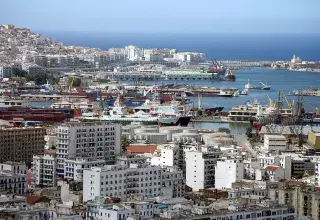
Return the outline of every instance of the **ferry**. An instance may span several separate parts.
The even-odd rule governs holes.
[[[18,107],[27,106],[26,102],[22,100],[6,99],[2,99],[4,98],[0,99],[0,108],[16,107]]]

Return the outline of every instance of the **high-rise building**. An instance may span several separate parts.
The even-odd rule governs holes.
[[[215,166],[217,161],[221,159],[222,153],[218,152],[207,153],[199,151],[185,151],[186,169],[186,185],[192,188],[193,191],[199,191],[200,189],[211,188],[215,187]]]
[[[57,175],[64,176],[65,159],[70,159],[81,158],[85,160],[91,161],[96,160],[105,160],[107,164],[113,164],[115,161],[115,156],[121,153],[121,124],[113,124],[108,122],[100,123],[69,123],[58,126],[57,131]]]
[[[45,128],[39,127],[13,127],[15,128],[0,127],[0,162],[10,161],[17,162],[23,162],[28,164],[32,162],[33,155],[37,155],[42,154],[44,148],[45,142],[44,137],[46,132]]]
[[[45,150],[44,155],[37,155],[33,156],[32,169],[32,185],[38,185],[46,187],[51,187],[56,186],[56,169],[57,163],[56,154],[55,150]]]

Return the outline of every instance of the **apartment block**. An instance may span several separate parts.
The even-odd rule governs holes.
[[[0,164],[0,191],[6,191],[10,193],[21,195],[25,194],[27,191],[27,181],[26,168],[25,164],[19,163],[8,162],[6,163]]]
[[[56,186],[56,176],[57,160],[55,150],[45,150],[45,151],[44,155],[37,155],[33,156],[32,169],[32,185],[40,185],[46,187],[51,187]]]
[[[115,157],[121,153],[121,124],[114,124],[107,122],[103,123],[68,123],[58,126],[57,131],[57,172],[59,176],[63,177],[64,175],[65,160],[70,159],[81,158],[88,161],[101,160],[105,160],[107,164],[113,164],[115,161]]]
[[[186,185],[192,188],[193,191],[198,191],[205,188],[211,188],[215,187],[215,166],[217,161],[221,159],[222,153],[218,152],[206,153],[198,151],[185,151],[186,169]]]
[[[184,180],[183,173],[180,169],[173,167],[162,168],[159,166],[152,166],[148,164],[131,164],[129,168],[124,165],[109,165],[102,167],[93,167],[87,170],[84,170],[83,183],[83,201],[93,200],[97,197],[111,196],[112,197],[124,198],[132,196],[147,197],[151,197],[162,196],[168,198],[180,197],[184,195]]]
[[[44,128],[40,127],[18,127],[12,128],[0,127],[0,162],[10,161],[17,162],[23,162],[28,164],[32,162],[33,155],[37,155],[42,154],[44,148],[45,142],[44,137],[46,132]]]

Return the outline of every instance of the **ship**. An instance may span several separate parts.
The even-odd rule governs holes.
[[[58,108],[41,108],[21,107],[10,107],[6,108],[1,108],[0,111],[0,119],[12,122],[16,122],[31,121],[48,123],[63,122],[74,117],[74,109]]]
[[[235,81],[236,79],[236,78],[232,71],[231,70],[227,70],[226,72],[225,79],[227,81]]]
[[[139,122],[145,124],[157,124],[165,126],[167,125],[170,126],[187,126],[191,120],[191,116],[185,114],[185,107],[177,104],[176,101],[166,105],[162,105],[159,101],[152,101],[146,100],[145,104],[141,106],[135,107],[130,109],[129,107],[123,105],[122,101],[119,96],[115,104],[115,106],[104,109],[100,113],[96,112],[96,113],[91,112],[87,113],[82,113],[81,119],[85,121],[108,121],[115,122],[123,124],[127,124],[133,122]]]
[[[248,83],[243,87],[248,90],[250,89],[265,90],[270,90],[271,87],[266,84],[265,84],[261,82],[259,83],[263,86],[255,86],[250,83],[250,80],[248,80]]]

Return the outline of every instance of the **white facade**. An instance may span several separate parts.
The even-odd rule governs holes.
[[[121,124],[103,123],[70,123],[58,126],[57,131],[57,171],[58,175],[63,176],[64,174],[65,159],[82,158],[89,161],[96,160],[104,160],[108,163],[111,164],[115,162],[115,156],[121,154]]]
[[[51,187],[56,186],[56,176],[57,160],[55,155],[49,154],[43,154],[45,155],[33,156],[32,169],[32,185],[41,185],[47,187]]]
[[[57,137],[54,135],[45,135],[44,140],[45,138],[46,143],[45,145],[45,149],[51,149],[52,147],[56,147]]]
[[[219,189],[232,188],[232,183],[242,180],[244,177],[244,164],[241,162],[239,162],[231,160],[226,160],[228,161],[218,161],[215,168],[215,188]]]
[[[222,153],[205,153],[197,151],[186,151],[185,153],[186,169],[186,185],[192,188],[193,191],[198,191],[201,189],[213,187],[215,186],[215,165],[220,158],[221,154]]]
[[[127,59],[132,60],[130,61],[139,60],[141,57],[142,59],[143,54],[143,50],[142,49],[138,47],[133,45],[128,45],[130,46],[125,46],[125,52]]]
[[[77,182],[82,182],[83,180],[83,170],[86,169],[93,167],[101,167],[107,164],[105,160],[97,160],[89,161],[82,159],[76,158],[78,159],[66,159],[65,161],[64,178],[69,179],[71,179]]]
[[[292,164],[292,160],[291,156],[283,155],[279,155],[275,156],[258,156],[257,159],[260,164],[261,167],[264,168],[269,165],[275,165],[280,166],[285,169],[285,179],[291,179]]]
[[[175,144],[165,144],[163,145],[158,145],[158,150],[160,147],[160,152],[158,156],[153,157],[150,159],[151,165],[170,166],[177,166],[185,161],[183,156],[182,151],[179,150],[179,146]]]
[[[13,194],[17,194],[21,195],[26,194],[27,190],[27,183],[26,166],[20,163],[7,162],[9,163],[0,164],[0,191],[6,191]]]
[[[87,170],[84,170],[83,183],[83,200],[86,201],[95,199],[97,197],[110,196],[124,198],[134,195],[142,197],[146,197],[165,196],[170,198],[175,197],[182,197],[184,190],[184,183],[183,172],[175,168],[162,168],[159,166],[152,166],[145,164],[137,165],[139,164],[131,164],[129,169],[127,166],[119,165],[110,165],[103,167],[93,167]]]
[[[140,219],[152,219],[154,215],[154,206],[153,202],[136,201],[132,201],[130,204],[126,203],[116,204],[101,204],[101,200],[100,202],[89,202],[86,204],[85,211],[86,219],[95,220],[124,220],[132,218],[133,219],[139,218]]]
[[[287,149],[287,142],[285,136],[281,135],[264,135],[264,147],[269,151],[275,151],[280,150],[278,151],[283,151]]]

